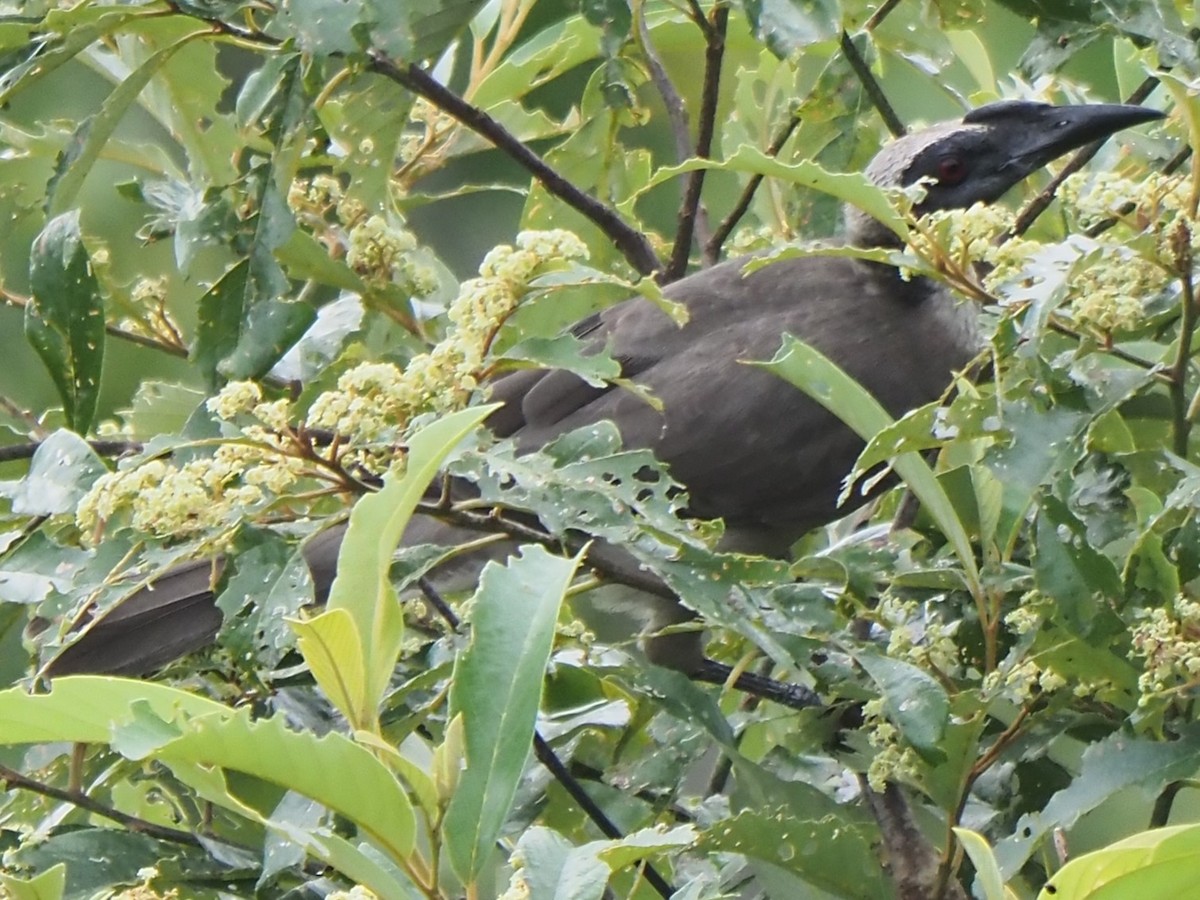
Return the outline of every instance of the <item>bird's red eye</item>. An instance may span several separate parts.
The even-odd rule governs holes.
[[[959,157],[946,157],[938,161],[937,173],[939,182],[943,184],[954,185],[962,181],[967,173],[967,167]]]

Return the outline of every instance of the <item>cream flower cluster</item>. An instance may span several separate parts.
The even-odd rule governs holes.
[[[958,649],[954,636],[959,623],[941,621],[935,613],[939,602],[935,600],[921,604],[915,601],[900,601],[889,597],[882,600],[877,611],[882,626],[888,630],[889,638],[887,653],[889,657],[903,659],[923,668],[932,668],[947,675],[954,675],[959,669]]]
[[[1133,629],[1133,643],[1135,651],[1146,660],[1144,670],[1139,678],[1140,704],[1145,705],[1158,695],[1200,684],[1200,603],[1179,595],[1175,600],[1171,610],[1161,608],[1150,611],[1149,618]]]
[[[490,252],[479,267],[480,277],[463,283],[447,314],[451,326],[445,339],[428,351],[413,358],[404,369],[389,363],[364,363],[342,374],[335,389],[321,394],[310,407],[306,423],[310,428],[331,430],[357,446],[395,440],[415,416],[429,412],[442,412],[461,407],[478,385],[477,379],[494,334],[527,292],[529,281],[549,262],[587,259],[587,247],[574,235],[564,231],[532,231],[519,234],[515,246],[501,245]]]
[[[416,256],[417,241],[409,231],[391,223],[381,215],[369,215],[361,202],[346,195],[339,180],[331,175],[316,175],[311,180],[297,179],[290,187],[287,200],[298,221],[324,243],[335,258],[344,257],[348,265],[370,285],[396,285],[409,296],[425,297],[435,292],[439,285],[435,271]]]
[[[211,455],[198,456],[180,465],[160,458],[141,461],[98,478],[76,509],[76,522],[85,535],[99,534],[104,525],[123,516],[134,529],[161,537],[182,537],[230,525],[292,489],[308,470],[305,462],[289,454],[280,435],[289,427],[287,401],[264,401],[259,386],[250,382],[233,382],[206,403],[211,412],[223,421],[246,420],[238,425],[242,440],[220,444]]]

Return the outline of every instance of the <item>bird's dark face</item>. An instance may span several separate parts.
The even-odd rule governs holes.
[[[872,162],[866,174],[883,186],[907,186],[920,182],[926,186],[926,199],[915,209],[919,213],[968,207],[977,202],[991,203],[1023,179],[1064,154],[1123,129],[1163,117],[1158,111],[1136,106],[1103,104],[1062,106],[1023,101],[1005,101],[984,106],[968,113],[961,121],[941,124],[901,138],[889,145]]]

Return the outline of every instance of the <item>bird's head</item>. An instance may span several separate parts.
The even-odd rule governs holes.
[[[914,211],[919,214],[942,210],[967,208],[977,202],[990,203],[1000,198],[1008,189],[1062,155],[1128,127],[1163,117],[1161,112],[1139,106],[1111,104],[1058,106],[1028,101],[1000,101],[970,111],[960,120],[940,123],[894,140],[880,151],[867,168],[866,177],[881,187],[906,187],[920,182],[927,192]],[[851,210],[847,218],[849,242],[863,247],[897,242],[892,231],[858,210]]]

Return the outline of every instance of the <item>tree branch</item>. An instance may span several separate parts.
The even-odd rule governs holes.
[[[729,11],[724,2],[718,2],[712,11],[711,30],[706,39],[705,66],[695,153],[695,157],[706,158],[710,156],[715,127],[720,81]],[[706,170],[702,168],[688,173],[682,202],[679,210],[676,238],[670,259],[662,279],[665,283],[676,280],[685,273],[694,237],[701,196]]]
[[[753,175],[748,181],[733,208],[721,223],[704,247],[704,261],[706,265],[712,265],[718,260],[724,243],[748,209],[758,188],[763,180],[764,175]],[[784,125],[772,140],[766,151],[767,156],[775,158],[802,120],[797,116],[792,114]]]
[[[855,46],[848,32],[843,29],[839,39],[840,46],[871,102],[880,115],[893,137],[899,137],[907,134],[907,129],[897,115],[863,57]]]
[[[613,208],[580,190],[486,112],[461,98],[415,64],[397,64],[380,51],[371,51],[369,69],[394,81],[453,117],[467,127],[484,138],[532,174],[547,191],[583,215],[611,239],[632,267],[642,275],[650,275],[660,270],[662,266],[645,235],[628,225]]]

